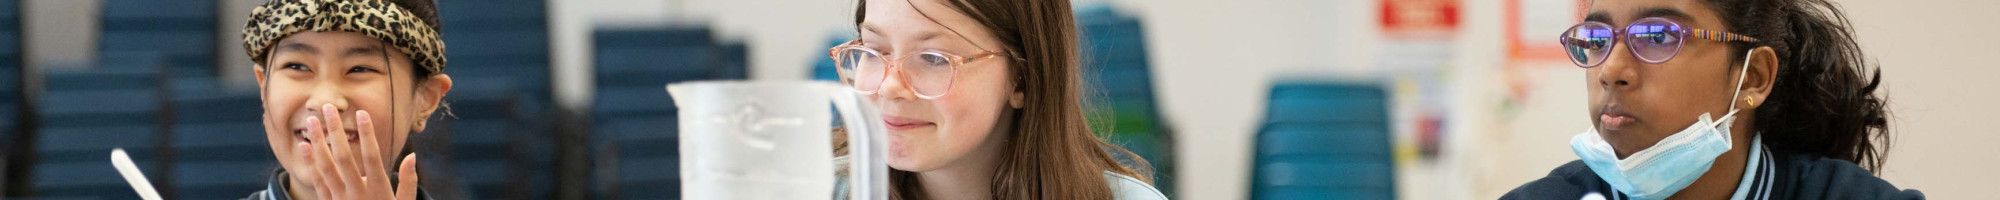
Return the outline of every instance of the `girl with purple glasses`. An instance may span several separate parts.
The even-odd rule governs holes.
[[[1580,159],[1553,170],[1547,177],[1526,184],[1508,193],[1503,199],[1825,199],[1923,199],[1920,191],[1900,189],[1873,174],[1881,167],[1888,138],[1885,99],[1874,93],[1880,84],[1880,70],[1870,69],[1839,7],[1826,0],[1697,0],[1693,1],[1599,0],[1591,2],[1586,19],[1559,36],[1566,53],[1584,71],[1593,128],[1571,137],[1571,148]]]

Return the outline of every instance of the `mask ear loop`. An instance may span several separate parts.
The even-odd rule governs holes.
[[[1735,87],[1732,88],[1732,96],[1729,101],[1729,112],[1720,118],[1729,118],[1734,116],[1738,111],[1735,101],[1735,99],[1739,98],[1741,93],[1742,87],[1746,80],[1747,76],[1748,65],[1750,62],[1755,51],[1753,50],[1747,51],[1743,59]]]

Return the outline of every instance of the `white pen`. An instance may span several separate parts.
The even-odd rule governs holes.
[[[156,190],[144,176],[127,154],[122,148],[114,148],[111,153],[111,161],[120,174],[126,180],[142,199],[149,200],[160,200],[162,199]]]

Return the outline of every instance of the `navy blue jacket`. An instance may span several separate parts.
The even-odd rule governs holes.
[[[1773,166],[1771,180],[1753,180],[1771,182],[1768,192],[1770,199],[1925,199],[1920,191],[1900,189],[1851,162],[1810,154],[1790,153],[1772,150],[1771,159]],[[1508,193],[1500,199],[1578,199],[1589,193],[1612,194],[1610,186],[1580,161],[1572,161],[1555,169],[1546,177],[1525,184]],[[1609,199],[1623,199],[1622,194],[1617,197],[1605,197]]]

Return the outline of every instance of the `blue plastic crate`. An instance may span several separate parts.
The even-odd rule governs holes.
[[[104,54],[133,53],[159,53],[163,64],[174,70],[165,71],[176,77],[217,77],[217,58],[219,34],[217,28],[217,9],[221,6],[213,0],[170,1],[129,0],[107,0],[101,4],[98,50]]]
[[[595,49],[646,48],[688,46],[711,46],[715,43],[710,30],[706,28],[647,28],[643,29],[597,29],[593,35]]]
[[[661,46],[663,47],[599,49],[596,53],[594,64],[597,71],[606,72],[636,70],[641,71],[656,71],[682,73],[691,73],[707,75],[717,68],[716,63],[721,55],[715,47],[707,46]]]
[[[642,114],[656,116],[670,116],[675,114],[676,110],[670,95],[666,91],[664,85],[649,87],[600,87],[591,105],[593,113],[601,115],[608,114],[614,115],[621,114]]]
[[[442,34],[449,47],[446,52],[447,56],[472,55],[502,55],[539,57],[544,58],[549,57],[549,36],[545,26],[533,26],[529,27],[522,27],[517,30],[485,30],[481,31],[450,29]],[[480,26],[455,26],[451,28],[472,28]],[[459,61],[459,57],[452,57],[453,62]],[[466,24],[453,24],[457,25],[468,25]]]
[[[439,16],[448,30],[458,28],[459,22],[473,20],[496,19],[523,20],[546,19],[548,14],[548,4],[542,0],[488,0],[486,1],[438,1]]]
[[[144,0],[103,0],[101,14],[106,18],[214,18],[219,7],[215,0],[192,0],[170,1]]]

